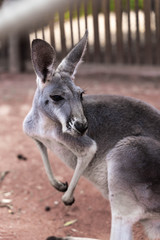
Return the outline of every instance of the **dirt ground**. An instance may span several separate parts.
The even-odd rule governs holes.
[[[24,118],[31,106],[33,96],[36,86],[34,74],[20,74],[16,75],[4,74],[0,74],[0,239],[5,240],[47,240],[48,237],[55,236],[61,237],[69,235],[83,237],[90,237],[102,239],[109,239],[110,229],[110,210],[109,203],[106,201],[92,184],[83,178],[81,178],[75,192],[76,202],[71,206],[64,206],[61,200],[62,194],[51,187],[44,170],[41,158],[36,146],[32,140],[25,136],[22,130],[22,123]],[[86,94],[117,94],[135,97],[144,100],[160,109],[160,78],[155,77],[152,79],[134,75],[131,77],[121,75],[103,74],[100,73],[87,75],[83,74],[78,75],[76,83],[88,92]],[[70,181],[73,172],[51,153],[49,152],[52,165],[58,179],[62,181]],[[134,235],[136,240],[147,240],[139,223],[134,228]]]

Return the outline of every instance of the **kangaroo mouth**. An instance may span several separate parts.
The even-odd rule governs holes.
[[[68,121],[67,124],[67,132],[71,134],[72,135],[80,135],[80,133],[74,126],[75,121],[76,120],[72,119]]]
[[[67,129],[70,130],[74,128],[74,121],[75,120],[71,119],[67,122]]]
[[[85,123],[81,123],[79,122],[75,119],[72,119],[68,121],[67,124],[67,128],[70,133],[74,135],[84,136],[83,135],[87,132],[88,127],[87,123],[83,124]]]

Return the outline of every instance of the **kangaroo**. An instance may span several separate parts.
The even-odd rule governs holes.
[[[111,209],[112,218],[110,240],[132,240],[132,228],[133,224],[139,221],[143,224],[148,235],[149,239],[160,239],[160,111],[144,102],[136,99],[127,97],[110,95],[84,95],[84,91],[80,87],[75,85],[74,80],[77,69],[85,53],[87,43],[88,33],[87,30],[83,37],[68,54],[56,68],[56,54],[54,48],[44,41],[39,39],[32,40],[32,61],[35,72],[37,76],[37,86],[31,110],[26,117],[23,124],[24,132],[35,141],[39,148],[44,164],[45,169],[51,185],[59,191],[65,192],[62,198],[63,204],[70,205],[74,203],[74,191],[79,179],[82,175],[89,179],[100,191],[104,197],[109,200]],[[47,153],[47,148],[59,156],[66,164],[75,169],[70,184],[60,182],[55,178],[51,168]]]

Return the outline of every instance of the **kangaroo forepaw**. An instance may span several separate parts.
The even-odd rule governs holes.
[[[73,197],[69,199],[66,199],[63,195],[62,199],[63,203],[67,206],[68,206],[72,205],[75,201],[75,198]]]
[[[59,182],[57,186],[53,186],[59,191],[62,192],[66,192],[68,188],[68,184],[66,181],[65,183]]]

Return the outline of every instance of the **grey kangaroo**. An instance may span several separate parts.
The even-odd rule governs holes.
[[[37,88],[34,98],[32,107],[25,119],[23,124],[24,132],[36,142],[39,148],[49,180],[52,186],[64,193],[62,200],[66,205],[70,205],[74,203],[74,199],[73,194],[79,179],[82,175],[89,179],[100,191],[104,197],[110,201],[112,218],[110,240],[132,240],[132,228],[133,224],[139,221],[143,224],[148,235],[149,239],[160,239],[160,111],[142,101],[127,97],[107,95],[84,95],[84,91],[79,87],[75,85],[74,80],[77,69],[85,53],[87,42],[87,30],[84,36],[62,61],[56,68],[55,65],[56,56],[54,48],[44,41],[39,39],[33,40],[32,47],[32,60],[35,72],[37,76]],[[50,165],[47,153],[47,148],[52,150],[58,156],[68,165],[72,168],[75,169],[70,184],[60,182],[55,178]]]

